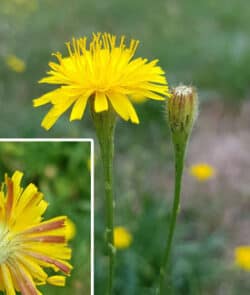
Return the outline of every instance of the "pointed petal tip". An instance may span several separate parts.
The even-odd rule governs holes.
[[[79,120],[83,119],[79,116],[77,117],[70,117],[69,120],[70,122]]]
[[[137,125],[140,124],[139,118],[138,120],[131,120],[132,123]]]
[[[47,131],[51,129],[53,125],[50,126],[49,123],[43,122],[41,123],[41,127],[42,127]]]
[[[104,112],[108,110],[108,107],[104,109],[95,109],[95,113],[100,113]]]
[[[32,103],[33,107],[38,107],[42,105],[42,103],[41,103],[39,98],[36,98],[32,100]]]

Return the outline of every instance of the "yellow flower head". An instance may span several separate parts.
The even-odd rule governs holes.
[[[21,59],[14,55],[8,55],[6,58],[6,63],[9,68],[13,71],[19,73],[21,73],[25,71],[26,70],[26,66],[25,62]]]
[[[114,246],[118,249],[125,249],[129,247],[131,245],[132,241],[132,236],[130,232],[124,227],[120,227],[122,226],[118,227],[115,227],[114,230]]]
[[[246,271],[250,271],[250,246],[240,246],[235,249],[235,262],[237,266]]]
[[[33,183],[29,184],[24,190],[20,185],[23,174],[17,170],[10,179],[6,174],[0,193],[0,291],[4,291],[8,295],[13,295],[19,292],[24,295],[28,294],[41,295],[36,286],[47,283],[58,286],[65,286],[65,276],[57,275],[49,277],[43,268],[51,268],[56,272],[60,271],[66,275],[69,275],[72,267],[67,261],[71,258],[71,250],[67,245],[67,233],[68,229],[67,222],[67,218],[64,216],[57,217],[46,221],[42,221],[42,216],[47,209],[48,203],[43,199],[43,195]]]
[[[49,65],[51,69],[48,73],[48,77],[44,78],[38,82],[61,85],[60,87],[38,98],[33,100],[34,108],[49,103],[53,105],[51,109],[42,121],[42,125],[46,130],[50,129],[61,115],[73,105],[69,121],[78,120],[83,117],[87,102],[90,100],[96,114],[105,111],[112,107],[123,120],[130,120],[134,123],[139,123],[139,120],[131,101],[139,101],[145,98],[149,98],[157,100],[164,100],[169,95],[167,83],[164,72],[157,64],[158,60],[154,60],[150,62],[147,59],[139,58],[132,59],[140,41],[131,40],[129,46],[126,46],[124,36],[122,36],[118,43],[116,36],[106,33],[93,34],[93,37],[88,46],[86,37],[66,43],[69,53],[69,57],[62,57],[61,53],[54,54],[58,60],[58,63],[50,62]]]
[[[215,171],[214,167],[208,164],[204,163],[198,163],[200,164],[193,165],[190,167],[190,171],[191,175],[195,177],[197,180],[201,181],[205,181],[210,179],[214,177],[215,173]]]

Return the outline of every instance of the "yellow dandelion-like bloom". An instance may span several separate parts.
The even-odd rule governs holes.
[[[158,60],[149,61],[143,58],[138,58],[132,59],[140,41],[131,40],[129,46],[126,46],[124,36],[121,37],[117,44],[116,36],[106,33],[98,33],[94,35],[88,46],[87,43],[87,38],[74,39],[70,42],[66,43],[69,54],[69,57],[62,57],[61,53],[55,53],[58,63],[52,62],[48,63],[51,69],[47,74],[49,75],[38,82],[43,83],[56,84],[60,85],[60,87],[32,101],[35,108],[36,107],[49,103],[53,105],[51,109],[42,121],[42,126],[47,130],[51,128],[62,114],[73,105],[69,120],[80,120],[84,114],[88,100],[93,101],[93,108],[96,113],[104,112],[111,108],[124,120],[130,120],[134,123],[139,123],[139,120],[131,101],[140,101],[146,98],[158,100],[164,100],[169,95],[167,83],[164,72],[157,64]]]
[[[56,272],[60,271],[65,275],[69,275],[72,267],[67,261],[71,258],[71,250],[67,245],[67,233],[68,229],[67,222],[67,217],[63,216],[44,221],[42,217],[47,208],[48,204],[43,198],[43,194],[39,192],[36,186],[31,183],[24,190],[20,185],[23,173],[16,171],[10,179],[6,174],[0,193],[0,291],[4,291],[8,295],[13,295],[19,292],[26,295],[30,294],[34,295],[41,294],[36,286],[48,283],[57,286],[65,286],[65,276],[63,275],[54,275],[49,277],[43,268],[51,268]]]
[[[236,248],[235,249],[235,262],[237,266],[246,271],[250,271],[250,246],[240,246]]]
[[[19,73],[21,73],[25,71],[26,70],[26,66],[25,62],[21,59],[14,55],[8,55],[6,58],[6,63],[9,68],[13,71]]]
[[[132,237],[131,233],[124,227],[120,226],[114,228],[114,246],[118,249],[125,249],[129,247],[131,245],[132,241]]]
[[[208,164],[204,163],[198,163],[200,164],[192,165],[190,168],[190,174],[198,180],[201,181],[205,181],[210,179],[214,177],[215,173],[215,168],[212,166]]]

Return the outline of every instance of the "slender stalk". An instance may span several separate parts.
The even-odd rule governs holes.
[[[166,248],[160,270],[159,283],[159,287],[157,290],[157,295],[164,295],[168,294],[164,290],[164,283],[167,272],[166,270],[168,265],[176,223],[176,221],[179,209],[182,180],[182,178],[186,148],[195,121],[197,117],[198,109],[198,97],[195,88],[189,86],[181,85],[171,90],[171,96],[167,103],[167,117],[172,137],[172,141],[174,146],[175,156],[175,184],[174,197],[171,214]]]
[[[109,258],[109,262],[108,281],[106,295],[112,295],[113,285],[114,268],[115,258],[115,250],[113,237],[114,221],[114,205],[113,182],[113,166],[114,146],[114,142],[115,116],[112,110],[98,114],[92,113],[93,118],[100,147],[101,154],[103,165],[103,169],[105,188],[105,211],[106,223],[105,234]]]
[[[186,145],[179,145],[175,144],[175,184],[174,197],[170,221],[166,249],[163,258],[160,270],[160,276],[159,289],[157,290],[157,294],[164,295],[162,294],[167,294],[164,290],[164,282],[167,274],[166,271],[168,265],[171,249],[176,223],[178,213],[179,209],[181,191],[182,177],[184,164]]]
[[[112,175],[113,171],[113,153],[114,149],[113,144],[113,133],[104,145],[100,144],[103,164],[104,177],[105,187],[105,203],[106,221],[106,225],[105,234],[108,248],[109,258],[109,276],[108,281],[107,294],[112,294],[113,281],[114,263],[115,250],[113,244],[113,238],[114,218],[114,214],[113,185],[113,179]]]

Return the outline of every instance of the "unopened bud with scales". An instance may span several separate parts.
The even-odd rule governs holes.
[[[192,131],[193,126],[198,114],[198,97],[195,88],[190,86],[181,85],[176,87],[171,90],[171,96],[168,100],[167,105],[167,110],[168,120],[172,135],[172,138],[175,145],[186,145],[188,139]]]

